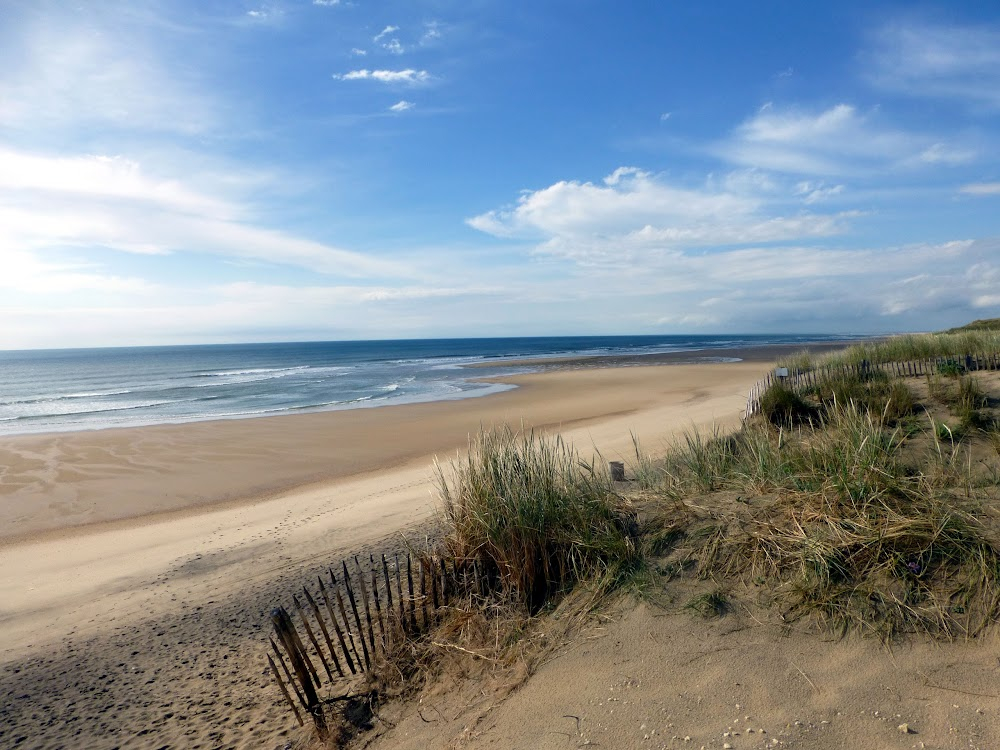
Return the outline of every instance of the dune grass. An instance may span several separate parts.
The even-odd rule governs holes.
[[[822,383],[788,408],[789,394],[782,393],[772,399],[778,406],[731,435],[690,433],[653,467],[647,467],[645,484],[671,503],[680,500],[711,509],[713,493],[737,494],[738,503],[719,507],[688,528],[690,553],[698,558],[700,575],[755,585],[768,592],[786,620],[810,616],[842,630],[856,629],[888,639],[905,632],[920,631],[948,637],[977,633],[1000,615],[1000,528],[989,522],[996,468],[983,479],[974,477],[971,456],[950,429],[942,438],[935,420],[918,416],[918,402],[903,382],[879,375],[837,376],[837,383]],[[985,407],[988,398],[973,378],[945,378],[932,395],[960,414]],[[980,432],[984,444],[1000,444],[995,432]],[[913,447],[921,439],[928,448],[915,454]],[[789,418],[789,414],[809,414],[807,419]],[[659,486],[651,479],[659,470]],[[700,522],[705,532],[694,533]]]
[[[898,361],[907,361],[941,357],[946,358],[958,355],[991,355],[1000,352],[1000,329],[985,327],[953,329],[953,332],[934,334],[912,334],[896,336],[874,341],[860,343],[843,350],[819,355],[802,352],[796,353],[782,359],[778,364],[793,370],[803,371],[816,369],[823,366],[856,365],[866,362],[874,364]]]
[[[537,611],[546,601],[583,579],[596,581],[599,589],[609,588],[633,571],[641,562],[635,515],[628,503],[615,489],[606,468],[582,460],[560,437],[549,438],[504,427],[482,432],[473,440],[466,459],[452,466],[451,477],[439,465],[438,482],[447,530],[445,542],[449,554],[462,561],[473,562],[501,593],[526,605],[531,612]]]

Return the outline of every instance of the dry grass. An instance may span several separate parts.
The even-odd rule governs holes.
[[[994,512],[1000,464],[996,461],[997,432],[981,432],[961,438],[918,412],[925,409],[903,383],[881,376],[821,384],[803,403],[816,416],[796,425],[790,420],[759,418],[732,435],[691,433],[655,466],[647,462],[644,484],[672,504],[680,500],[698,510],[680,554],[698,560],[699,575],[759,586],[789,620],[809,616],[840,630],[856,629],[888,639],[906,632],[922,631],[945,637],[977,634],[1000,615],[1000,526]],[[983,410],[991,400],[980,384],[967,376],[947,382],[946,406],[960,413],[971,407]],[[720,503],[715,498],[735,494],[740,503]]]
[[[441,466],[438,475],[447,532],[445,539],[447,554],[466,563],[474,563],[500,597],[524,604],[532,614],[581,579],[597,581],[599,589],[608,589],[634,571],[641,562],[634,511],[626,499],[617,493],[602,462],[600,469],[582,459],[559,438],[545,438],[532,433],[517,433],[506,427],[480,433],[472,443],[466,459],[452,466],[450,478]]]
[[[604,466],[584,461],[558,437],[549,438],[503,428],[481,432],[472,442],[466,459],[437,469],[444,531],[434,550],[422,552],[455,560],[459,569],[475,572],[465,578],[461,595],[440,609],[432,625],[415,633],[392,621],[388,652],[379,655],[376,663],[352,692],[360,698],[342,703],[326,746],[339,747],[378,720],[378,705],[388,700],[402,700],[422,692],[444,690],[474,678],[481,689],[499,698],[522,682],[552,650],[565,642],[586,619],[596,602],[616,587],[640,577],[644,554],[634,505],[618,493]],[[655,521],[645,527],[647,547],[661,552],[676,532],[670,525]]]

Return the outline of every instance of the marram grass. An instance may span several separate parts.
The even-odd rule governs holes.
[[[608,587],[639,566],[641,558],[634,512],[616,491],[606,470],[584,461],[559,437],[546,437],[501,427],[480,432],[473,440],[466,458],[452,465],[450,474],[438,466],[438,482],[447,529],[446,546],[458,559],[476,563],[484,576],[506,595],[537,611],[550,597],[584,579],[596,580],[599,587]]]
[[[987,499],[963,473],[964,455],[951,439],[946,446],[934,435],[933,419],[925,428],[936,447],[917,460],[903,450],[915,432],[910,424],[905,432],[898,424],[893,399],[914,403],[899,391],[906,386],[896,380],[877,390],[888,399],[880,405],[859,383],[843,385],[864,395],[861,403],[834,399],[817,408],[817,418],[802,425],[774,426],[764,419],[752,420],[732,435],[690,433],[659,462],[661,496],[673,503],[686,499],[704,508],[712,504],[706,493],[737,492],[741,501],[732,511],[712,511],[710,535],[688,534],[703,575],[754,582],[768,589],[787,620],[811,614],[840,629],[854,628],[886,638],[916,630],[952,637],[977,633],[1000,616],[1000,550],[997,531],[982,520]],[[983,403],[985,396],[971,385],[955,384],[952,398],[956,406]]]

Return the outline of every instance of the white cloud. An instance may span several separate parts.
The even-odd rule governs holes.
[[[816,182],[804,181],[797,184],[795,190],[795,194],[801,197],[803,203],[810,205],[825,200],[830,197],[841,194],[844,189],[844,185],[840,184],[828,187],[822,182]]]
[[[403,112],[412,109],[415,105],[415,103],[404,100],[402,100],[389,107],[390,110],[394,112]]]
[[[137,162],[118,156],[93,155],[61,157],[44,156],[0,149],[0,191],[38,191],[52,194],[83,195],[92,198],[111,198],[152,203],[180,212],[211,213],[217,217],[229,219],[237,217],[239,210],[230,203],[194,190],[175,179],[154,178],[145,174]]]
[[[363,56],[367,55],[367,51],[363,49],[357,48],[352,48],[351,55],[356,56]]]
[[[118,157],[92,156],[70,158],[20,154],[9,150],[0,152],[0,249],[39,254],[57,248],[106,248],[122,252],[148,254],[185,252],[254,259],[271,263],[296,266],[328,274],[358,277],[396,277],[407,274],[407,269],[316,241],[256,225],[250,210],[237,201],[191,188],[180,179],[149,176],[137,162]]]
[[[912,96],[958,99],[980,106],[1000,107],[1000,31],[994,26],[935,25],[926,23],[897,23],[884,26],[874,37],[874,48],[869,57],[871,81],[880,87]]]
[[[331,7],[336,6],[341,4],[341,0],[313,0],[313,5],[325,7]]]
[[[968,149],[956,148],[940,142],[931,145],[919,153],[917,157],[918,161],[928,164],[933,164],[956,165],[971,162],[976,156],[976,152]]]
[[[640,169],[625,167],[616,170],[600,184],[563,181],[541,190],[525,192],[514,207],[491,211],[467,220],[471,227],[499,237],[518,237],[541,240],[535,251],[585,264],[620,264],[684,248],[785,241],[809,237],[825,237],[843,232],[851,213],[831,215],[804,213],[788,217],[768,211],[764,195],[772,190],[765,177],[755,172],[736,174],[730,187],[696,189],[674,186]],[[737,184],[742,191],[731,189]]]
[[[380,42],[384,38],[389,35],[399,30],[399,26],[389,25],[385,27],[380,33],[373,37],[373,42]]]
[[[425,22],[424,27],[425,29],[419,43],[423,46],[430,45],[443,36],[442,26],[440,22],[436,21]]]
[[[990,182],[986,183],[972,183],[964,185],[960,188],[960,192],[972,195],[1000,195],[1000,182]]]
[[[660,118],[659,118],[661,122],[665,122],[671,118],[672,114],[671,112],[665,112],[660,115]]]
[[[412,84],[424,83],[432,78],[426,70],[415,70],[411,69],[399,70],[375,70],[361,69],[342,74],[334,74],[335,79],[347,81],[354,80],[372,80],[389,84],[397,83]]]
[[[384,49],[392,54],[402,55],[405,51],[402,45],[398,39],[394,38],[382,44],[383,49]]]
[[[756,114],[737,127],[730,138],[715,148],[717,155],[735,163],[787,173],[832,176],[875,173],[890,168],[910,168],[932,165],[957,165],[971,160],[976,153],[969,149],[953,146],[927,136],[889,127],[879,122],[876,113],[862,114],[854,106],[842,103],[817,113],[793,109],[780,111],[771,104],[764,105]]]

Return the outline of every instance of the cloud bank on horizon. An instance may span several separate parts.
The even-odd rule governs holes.
[[[0,33],[0,349],[279,340],[634,333],[885,332],[941,328],[1000,313],[1000,8],[849,2],[830,9],[796,2],[761,10],[733,0],[712,6],[632,8],[609,2],[586,3],[569,16],[554,7],[511,8],[495,0],[367,3],[342,0],[282,0],[220,4],[157,0],[81,4],[44,1],[7,7]]]

